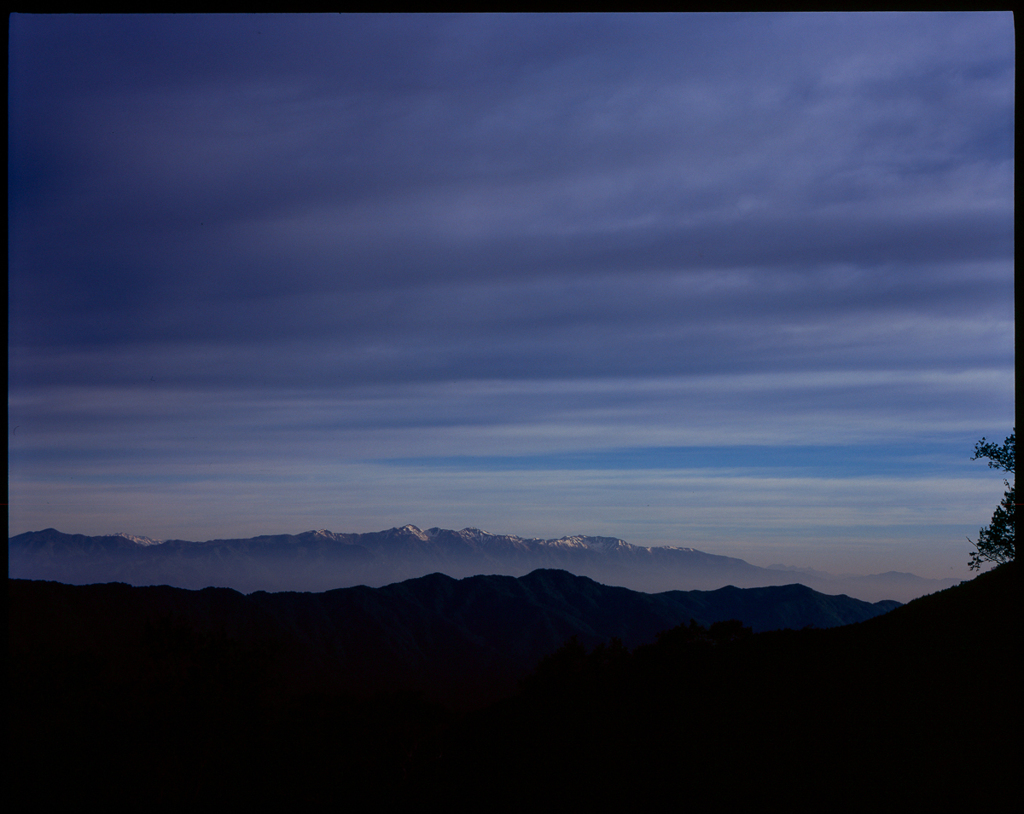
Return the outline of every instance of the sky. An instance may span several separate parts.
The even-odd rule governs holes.
[[[681,545],[748,560],[857,574],[897,570],[938,577],[967,577],[970,543],[1003,496],[1002,475],[971,459],[976,441],[1005,439],[1014,425],[1013,193],[1015,48],[1011,13],[807,15],[169,16],[12,15],[9,19],[9,337],[8,364],[9,534],[52,527],[66,532],[199,540],[312,530],[371,532],[406,524],[551,538],[577,533],[617,537],[637,545]]]

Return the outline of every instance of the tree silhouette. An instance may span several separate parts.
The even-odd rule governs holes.
[[[989,525],[980,529],[977,543],[968,539],[976,547],[969,563],[970,570],[978,570],[984,562],[1003,563],[1013,561],[1015,557],[1015,479],[1013,486],[1004,478],[1004,484],[1007,488],[1002,501],[996,509]],[[1015,474],[1015,427],[1010,436],[1000,446],[988,441],[984,437],[975,445],[975,453],[971,460],[988,459],[988,468],[999,469]]]

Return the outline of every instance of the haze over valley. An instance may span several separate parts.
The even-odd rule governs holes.
[[[529,539],[466,528],[458,531],[409,525],[374,533],[344,534],[324,530],[250,538],[193,542],[178,540],[160,541],[124,534],[93,537],[65,534],[52,529],[19,535],[9,540],[9,573],[12,578],[46,579],[75,584],[120,581],[135,585],[167,585],[196,589],[214,585],[242,591],[322,591],[357,585],[376,587],[437,572],[456,578],[485,574],[521,576],[539,568],[563,569],[607,584],[650,593],[673,590],[716,589],[728,585],[746,588],[799,582],[827,594],[846,594],[873,602],[885,599],[906,601],[959,582],[924,579],[911,574],[894,572],[874,575],[836,575],[796,568],[759,568],[744,561],[680,547],[639,547],[616,538],[573,536],[551,540]]]

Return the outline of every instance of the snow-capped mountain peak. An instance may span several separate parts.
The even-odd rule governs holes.
[[[614,550],[622,550],[631,549],[636,547],[618,538],[574,535],[551,540],[545,540],[544,544],[568,548],[584,549],[599,552],[608,552]]]
[[[160,540],[156,540],[143,536],[132,535],[123,532],[119,532],[111,536],[124,538],[142,546],[150,546],[162,544],[164,541]]]
[[[406,524],[402,526],[394,529],[391,531],[398,533],[411,535],[422,541],[430,539],[431,535],[413,524]]]

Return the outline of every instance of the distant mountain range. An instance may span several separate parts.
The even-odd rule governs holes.
[[[958,580],[932,580],[897,572],[861,577],[837,576],[809,570],[758,567],[741,560],[682,547],[639,547],[611,537],[573,536],[547,540],[497,534],[469,528],[458,531],[409,525],[373,533],[335,533],[327,530],[200,542],[177,540],[158,541],[127,534],[96,536],[67,534],[51,529],[9,537],[9,575],[14,578],[54,580],[72,584],[118,581],[138,586],[160,584],[193,589],[216,586],[243,591],[322,591],[359,585],[376,587],[437,572],[456,578],[485,574],[521,576],[540,568],[561,569],[605,583],[648,592],[721,588],[727,585],[747,588],[789,584],[796,581],[827,594],[847,594],[871,602],[889,599],[904,601],[954,585]]]

